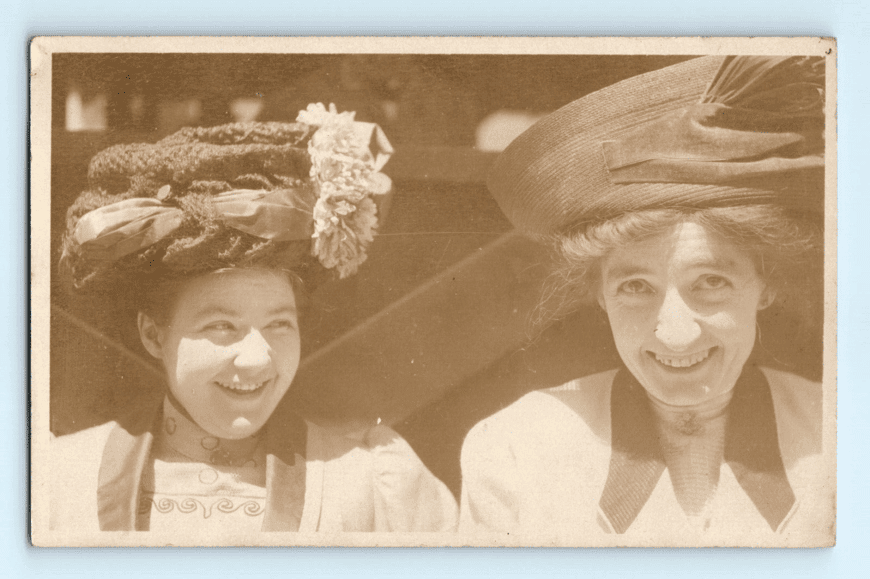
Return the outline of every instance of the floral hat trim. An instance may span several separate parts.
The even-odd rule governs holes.
[[[371,197],[388,193],[391,188],[390,178],[380,172],[394,151],[380,127],[376,124],[356,122],[354,112],[338,113],[334,103],[327,109],[322,103],[312,104],[298,114],[297,121],[318,128],[310,140],[308,146],[312,164],[310,175],[317,197],[313,213],[314,225],[314,240],[313,253],[327,269],[335,268],[341,278],[354,274],[367,257],[367,248],[372,241],[377,224],[377,207]]]
[[[328,108],[318,102],[299,113],[298,121],[317,128],[308,143],[311,160],[310,183],[301,185],[303,189],[255,190],[232,190],[215,195],[211,206],[225,225],[264,239],[279,241],[313,239],[312,253],[326,269],[336,269],[341,279],[354,274],[365,260],[378,223],[374,196],[387,194],[391,189],[390,178],[379,172],[394,152],[382,130],[376,124],[356,122],[352,112],[338,113],[334,105]],[[86,258],[92,262],[109,263],[146,248],[173,234],[183,223],[183,209],[169,196],[167,184],[155,198],[132,198],[106,205],[82,215],[72,232]],[[314,189],[316,201],[312,210],[308,192],[303,192],[308,186]]]

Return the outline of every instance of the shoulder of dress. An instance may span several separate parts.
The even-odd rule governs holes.
[[[365,445],[370,448],[375,448],[390,447],[399,444],[407,444],[398,432],[383,424],[379,424],[371,427],[365,431],[362,439]]]
[[[805,415],[819,414],[817,419],[821,420],[821,408],[823,397],[823,388],[822,384],[788,372],[762,367],[761,369],[769,384],[777,413],[786,412],[795,412]]]
[[[105,444],[112,431],[118,426],[117,422],[112,421],[101,425],[96,426],[72,433],[52,438],[51,447],[53,453],[63,454],[64,453],[75,453],[83,451],[90,448],[102,448]]]
[[[404,454],[411,449],[406,441],[393,429],[383,424],[342,428],[338,427],[323,426],[310,422],[306,422],[308,430],[307,436],[309,453],[314,451],[315,455],[322,459],[334,459],[356,456],[362,454],[372,455],[398,453]]]
[[[431,476],[411,446],[399,433],[384,424],[374,425],[364,429],[354,429],[349,434],[341,429],[335,430],[314,424],[309,428],[309,450],[312,458],[326,462],[331,472],[341,472],[343,478],[358,478],[357,484],[362,484],[362,479],[371,477],[375,480],[415,480],[421,476]]]
[[[581,430],[602,433],[609,430],[610,402],[611,387],[617,370],[615,369],[575,379],[560,386],[530,392],[505,408],[478,423],[469,434],[469,438],[492,437],[516,437],[522,440],[528,437],[550,437],[554,430],[576,427],[579,422],[585,425]]]
[[[52,476],[52,503],[59,513],[77,509],[74,498],[78,493],[85,492],[90,493],[96,490],[98,482],[98,475],[107,441],[110,435],[117,426],[116,422],[112,422],[52,439],[50,447],[50,460]]]
[[[823,411],[823,389],[822,384],[790,373],[765,367],[761,369],[767,379],[770,388],[781,446],[787,463],[796,461],[804,457],[820,454],[821,450]]]
[[[538,391],[539,392],[554,395],[564,392],[576,392],[582,394],[596,394],[602,390],[609,390],[612,384],[618,369],[613,369],[578,378],[561,385]]]
[[[416,453],[407,441],[397,432],[388,426],[381,424],[370,428],[365,434],[363,441],[363,447],[367,452],[377,474],[392,474],[399,473],[405,476],[418,476],[419,472],[426,470]]]

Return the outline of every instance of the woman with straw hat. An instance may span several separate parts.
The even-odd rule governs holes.
[[[459,529],[497,532],[576,544],[593,532],[628,534],[665,545],[705,537],[714,544],[784,544],[830,528],[832,508],[822,465],[820,384],[765,364],[756,332],[759,311],[801,304],[807,278],[820,263],[824,170],[824,58],[703,57],[633,78],[577,100],[540,121],[506,148],[494,166],[488,185],[503,211],[519,230],[554,247],[559,261],[554,275],[565,306],[596,302],[607,316],[621,362],[619,367],[547,390],[535,391],[477,425],[466,438],[462,453],[463,485]]]

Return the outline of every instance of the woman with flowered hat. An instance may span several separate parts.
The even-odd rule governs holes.
[[[538,122],[505,150],[495,164],[487,184],[506,215],[523,233],[554,246],[559,260],[554,276],[564,297],[561,307],[596,302],[607,317],[621,364],[612,370],[534,392],[478,424],[467,437],[462,452],[463,484],[459,530],[532,536],[535,541],[581,543],[591,533],[627,534],[662,545],[702,539],[717,544],[798,544],[828,535],[833,515],[831,485],[821,443],[822,385],[766,364],[757,332],[759,311],[799,305],[819,274],[824,190],[824,58],[704,57],[635,77],[579,99]]]
[[[131,409],[134,419],[106,424],[52,440],[51,524],[54,529],[82,532],[147,530],[189,534],[196,531],[220,531],[237,536],[263,531],[445,531],[456,525],[456,503],[448,489],[429,472],[401,436],[382,424],[350,438],[275,409],[291,386],[300,360],[300,336],[304,334],[304,290],[332,271],[341,278],[354,274],[365,259],[377,225],[377,199],[391,189],[390,179],[379,172],[392,151],[379,126],[354,121],[353,115],[314,105],[299,114],[298,123],[246,123],[182,130],[154,144],[121,145],[105,150],[93,159],[89,168],[90,187],[69,210],[60,271],[72,291],[94,299],[122,300],[137,312],[138,334],[146,351],[160,361],[166,372],[166,395],[158,409]]]

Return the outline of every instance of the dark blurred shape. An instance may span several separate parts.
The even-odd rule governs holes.
[[[566,57],[562,56],[422,55],[344,55],[301,77],[273,95],[268,95],[260,120],[293,120],[298,111],[312,102],[335,103],[339,110],[357,111],[357,119],[380,124],[395,144],[469,146],[474,144],[476,126],[490,113],[503,108],[539,112],[553,110],[587,93],[632,75],[680,61],[687,57],[643,57],[632,59],[604,56]]]
[[[334,103],[339,110],[356,111],[356,119],[380,124],[393,142],[420,145],[472,145],[478,105],[473,92],[446,74],[443,66],[424,56],[370,55],[346,55],[300,78],[291,85],[266,99],[267,104],[261,115],[262,120],[290,120],[310,102]]]

